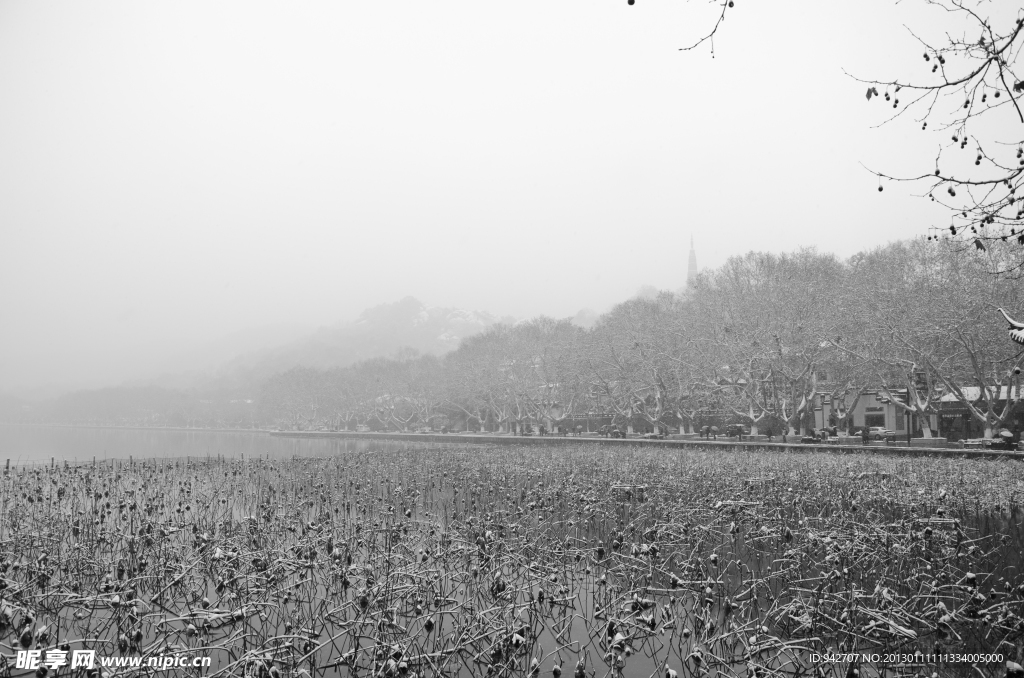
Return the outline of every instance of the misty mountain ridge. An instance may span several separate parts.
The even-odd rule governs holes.
[[[406,358],[418,355],[443,355],[456,349],[463,340],[499,324],[512,325],[518,321],[513,317],[455,308],[427,306],[410,295],[396,302],[377,305],[362,312],[356,319],[312,330],[296,324],[278,323],[235,332],[198,345],[183,347],[180,351],[162,359],[156,376],[99,388],[62,389],[43,398],[33,399],[0,391],[0,420],[16,421],[34,417],[49,418],[54,421],[115,422],[126,416],[137,424],[156,412],[178,412],[171,425],[185,425],[187,412],[195,413],[211,403],[236,403],[241,418],[267,379],[296,367],[325,369],[343,367],[374,358]],[[601,314],[585,307],[567,320],[586,329],[592,328]],[[167,425],[169,420],[152,420],[155,425]]]
[[[370,359],[424,354],[440,356],[457,349],[462,340],[480,333],[497,324],[515,324],[517,319],[510,316],[497,316],[488,312],[426,305],[414,297],[408,296],[396,302],[380,304],[367,309],[354,319],[315,329],[296,323],[274,323],[233,332],[199,344],[191,345],[161,359],[149,377],[131,379],[105,388],[142,390],[156,388],[171,391],[200,393],[217,400],[253,397],[263,380],[298,366],[324,369],[347,366]],[[99,393],[104,390],[95,385],[70,388],[55,385],[33,397],[23,393],[8,394],[19,402],[50,400],[74,393]],[[584,307],[569,320],[586,329],[593,327],[601,313]]]
[[[516,322],[511,316],[500,318],[486,312],[444,307],[428,306],[410,296],[397,302],[375,306],[364,311],[354,320],[320,328],[304,336],[273,347],[241,353],[202,375],[195,372],[160,378],[149,382],[176,388],[191,387],[205,390],[228,391],[248,390],[270,376],[299,366],[323,369],[348,366],[361,361],[382,357],[391,357],[400,352],[440,355],[454,350],[464,338],[477,334],[496,324]]]
[[[211,340],[185,347],[164,359],[155,371],[157,376],[150,376],[128,380],[121,385],[129,387],[156,386],[173,389],[188,389],[208,381],[221,370],[224,365],[240,356],[259,354],[305,337],[315,330],[316,326],[281,322],[237,330]]]
[[[130,385],[155,385],[176,389],[197,388],[206,391],[236,392],[249,390],[270,376],[299,366],[323,369],[343,367],[374,358],[393,357],[400,353],[442,355],[456,349],[463,339],[476,335],[497,324],[515,324],[516,318],[509,316],[498,317],[488,312],[426,305],[414,297],[408,296],[396,302],[380,304],[365,310],[353,320],[319,328],[277,345],[248,350],[241,348],[252,344],[240,333],[233,333],[241,350],[215,368],[198,367],[162,375],[154,379],[137,381]],[[586,329],[592,328],[601,313],[584,307],[570,321]],[[635,296],[656,296],[657,289],[645,285]]]

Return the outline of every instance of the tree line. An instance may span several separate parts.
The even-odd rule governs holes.
[[[494,328],[463,341],[458,349],[444,356],[409,356],[366,361],[350,367],[327,370],[296,368],[266,380],[257,399],[259,421],[291,428],[351,428],[358,425],[405,430],[420,426],[514,430],[528,422],[564,427],[587,414],[662,430],[677,427],[686,432],[711,419],[745,423],[754,435],[766,429],[794,434],[813,426],[813,407],[827,397],[839,428],[852,427],[851,413],[861,395],[870,391],[888,396],[900,411],[917,415],[924,436],[930,436],[929,415],[937,413],[940,398],[955,399],[987,437],[1009,424],[1021,405],[1018,386],[1024,353],[1008,339],[999,307],[1024,316],[1024,285],[993,273],[1006,263],[993,260],[991,252],[967,255],[953,244],[917,240],[890,244],[844,260],[808,249],[786,254],[749,253],[703,273],[685,291],[629,300],[613,308],[590,329],[546,317]]]

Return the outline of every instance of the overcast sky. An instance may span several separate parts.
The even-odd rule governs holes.
[[[938,139],[911,121],[873,131],[887,110],[842,72],[887,79],[922,69],[921,50],[902,24],[923,33],[941,27],[942,13],[918,3],[737,0],[711,50],[677,51],[712,26],[719,5],[675,0],[589,0],[293,2],[56,2],[4,0],[0,16],[0,391],[39,385],[100,386],[143,375],[164,357],[247,328],[282,323],[316,326],[354,317],[366,307],[412,295],[427,303],[522,316],[570,316],[583,307],[603,309],[647,285],[680,288],[691,235],[703,268],[752,249],[782,251],[808,245],[846,257],[860,249],[923,233],[936,219],[929,205],[895,184],[882,193],[860,162],[895,173],[927,171]]]

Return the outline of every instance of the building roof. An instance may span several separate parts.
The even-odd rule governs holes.
[[[965,398],[973,402],[979,400],[981,396],[981,388],[976,386],[967,386],[959,388]],[[940,398],[940,402],[959,402],[957,395],[951,392],[944,395]],[[1021,396],[1020,386],[1014,386],[1009,392],[1012,399],[1019,399]],[[1005,400],[1007,395],[1007,387],[1000,386],[999,394],[996,400]]]

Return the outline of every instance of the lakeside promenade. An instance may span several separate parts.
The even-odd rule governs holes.
[[[397,441],[457,444],[544,445],[554,446],[561,445],[597,444],[624,447],[647,447],[653,449],[719,448],[723,451],[750,449],[798,452],[822,452],[835,454],[865,453],[907,456],[926,456],[956,458],[1000,458],[1024,460],[1024,453],[1005,450],[951,448],[932,448],[920,446],[909,446],[904,443],[863,445],[820,444],[725,440],[707,440],[698,438],[676,439],[613,438],[591,436],[515,436],[507,434],[423,433],[331,431],[268,431],[269,435],[277,437],[320,438],[337,438],[374,441]]]

